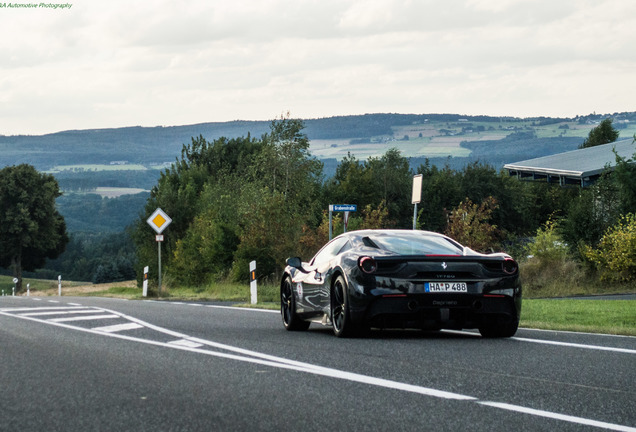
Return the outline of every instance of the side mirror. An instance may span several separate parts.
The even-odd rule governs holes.
[[[291,267],[295,268],[304,273],[308,273],[303,267],[301,258],[297,257],[291,257],[286,260],[286,264]]]

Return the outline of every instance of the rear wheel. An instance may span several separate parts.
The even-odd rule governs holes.
[[[516,332],[518,328],[519,320],[514,318],[512,321],[502,322],[496,322],[487,324],[479,327],[479,331],[482,336],[488,338],[497,338],[512,337]]]
[[[346,283],[343,276],[339,275],[336,279],[333,284],[331,292],[331,315],[334,334],[338,337],[347,337],[352,336],[357,333],[358,329],[351,321],[349,306],[349,302]]]
[[[281,286],[281,313],[284,326],[288,331],[303,331],[308,329],[310,325],[310,322],[302,320],[296,313],[296,304],[291,277],[286,277]]]

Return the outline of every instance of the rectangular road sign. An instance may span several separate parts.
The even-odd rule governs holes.
[[[332,211],[339,212],[352,211],[356,212],[357,210],[357,205],[343,204],[334,204],[329,206],[329,210]]]
[[[423,176],[422,174],[418,174],[413,177],[412,200],[412,204],[420,203],[421,201],[422,184]]]

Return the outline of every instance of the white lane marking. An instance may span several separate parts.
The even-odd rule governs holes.
[[[574,423],[617,431],[630,432],[636,431],[636,428],[593,420],[579,417],[561,414],[514,405],[502,403],[483,401],[479,401],[476,403],[483,405],[522,413]]]
[[[460,400],[477,400],[473,397],[389,380],[362,375],[290,360],[212,342],[206,341],[206,345],[222,346],[251,356],[231,354],[186,346],[138,338],[116,333],[105,333],[90,329],[70,325],[63,322],[51,320],[41,320],[37,318],[18,315],[13,315],[0,312],[1,314],[89,333],[157,346],[166,347],[227,359],[308,373],[347,380],[371,385],[416,393],[440,398]],[[129,316],[121,314],[120,317],[147,327],[178,338],[200,344],[201,339],[191,338],[182,334],[150,324]],[[113,312],[104,308],[103,312]],[[268,360],[264,358],[275,359],[277,360]]]
[[[95,313],[96,311],[95,309],[91,309],[89,310],[81,310],[59,311],[37,312],[26,313],[22,313],[19,315],[26,316],[48,316],[57,315],[78,314],[82,314]]]
[[[515,336],[508,339],[518,341],[552,345],[569,347],[594,350],[615,352],[619,353],[636,354],[636,350],[633,349],[592,345],[583,344],[567,342],[546,340],[518,337]],[[479,333],[462,330],[441,330],[446,333],[447,333],[478,337],[481,338]]]
[[[102,332],[110,333],[128,330],[143,328],[143,326],[136,323],[126,323],[117,325],[98,327],[92,328],[92,330]]]
[[[166,343],[117,334],[97,332],[93,329],[87,329],[49,320],[42,320],[35,318],[5,313],[0,310],[1,315],[11,316],[89,333],[93,333],[125,340],[187,351],[227,359],[302,372],[387,388],[416,393],[439,398],[474,401],[480,405],[526,413],[531,415],[602,428],[626,432],[636,432],[636,428],[573,416],[545,411],[504,403],[485,401],[481,401],[471,396],[454,393],[352,373],[281,358],[214,342],[185,336],[173,331],[149,324],[135,318],[121,314],[119,316],[149,328],[182,338],[183,342],[177,341]],[[251,357],[212,351],[195,347],[188,346],[188,341],[242,353]],[[103,309],[104,312],[114,312]]]
[[[252,311],[256,312],[273,313],[280,314],[280,310],[259,309],[255,308],[237,307],[228,306],[212,305],[206,305],[207,308],[227,309],[231,310]]]
[[[49,306],[50,307],[44,306],[46,307],[37,307],[31,308],[27,307],[15,308],[1,308],[0,311],[11,312],[22,312],[35,311],[58,310],[72,310],[85,309],[82,307],[75,307],[55,306],[57,307]]]
[[[181,339],[174,341],[168,342],[169,344],[193,348],[199,348],[203,346],[203,344],[198,343],[185,339]]]
[[[69,305],[76,306],[81,306],[81,304],[77,303],[68,303]]]
[[[622,353],[632,354],[636,354],[636,350],[632,349],[621,348],[613,347],[609,347],[594,345],[590,345],[574,343],[555,341],[534,339],[517,337],[513,337],[509,339],[511,339],[525,342],[529,342],[543,344],[562,346],[570,347],[603,351],[608,351]]]
[[[102,315],[82,316],[78,317],[60,318],[46,320],[49,322],[57,323],[66,322],[81,321],[92,320],[109,319],[120,318],[119,315],[104,314]]]
[[[576,335],[580,335],[601,336],[615,338],[636,338],[636,336],[625,335],[611,334],[598,333],[582,332],[562,330],[551,330],[530,328],[520,327],[519,330],[529,331],[551,333],[563,333]]]

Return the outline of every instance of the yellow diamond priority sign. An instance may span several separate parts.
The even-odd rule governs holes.
[[[147,223],[155,230],[157,234],[161,234],[166,227],[173,221],[161,208],[157,208],[151,215],[147,220]]]

